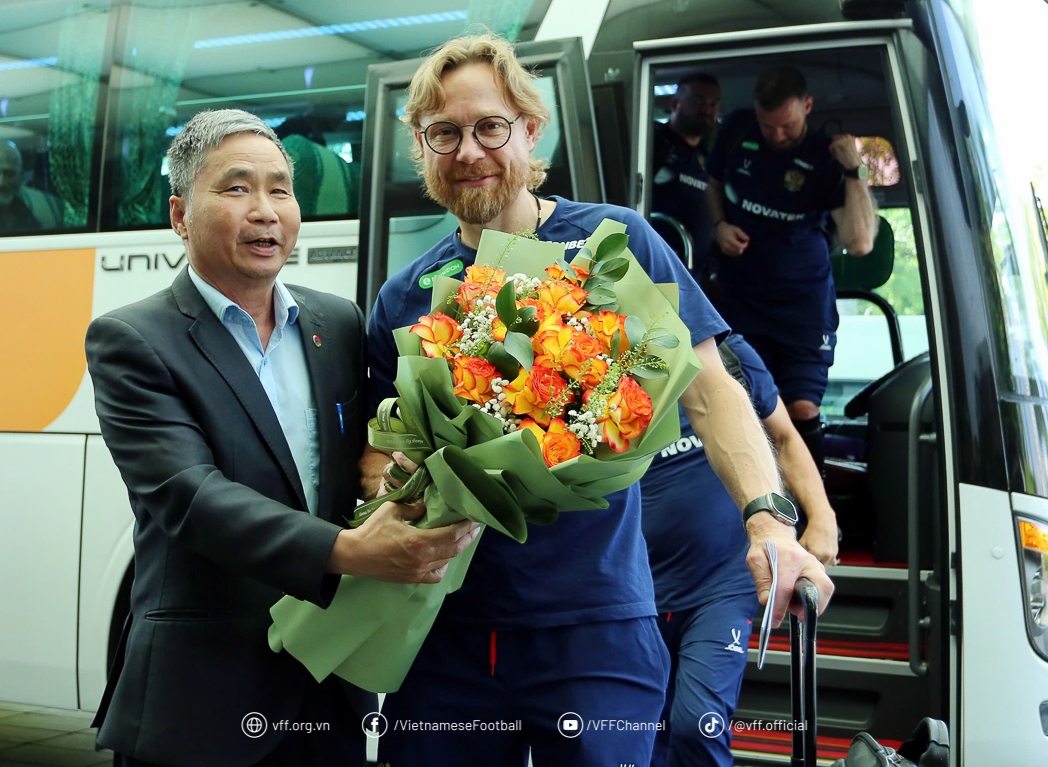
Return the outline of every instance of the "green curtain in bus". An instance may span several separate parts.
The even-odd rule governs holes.
[[[474,24],[484,25],[497,34],[512,42],[516,40],[533,3],[532,0],[470,0],[466,25],[467,30]]]
[[[81,12],[70,12],[62,22],[59,37],[59,48],[55,68],[62,73],[62,83],[52,92],[48,128],[49,152],[49,169],[53,187],[65,201],[64,225],[68,227],[82,227],[87,224],[92,155],[95,135],[100,71],[108,24],[108,11],[94,11],[86,8]]]
[[[180,7],[134,7],[129,28],[127,49],[123,52],[126,82],[120,89],[118,137],[122,142],[120,157],[117,222],[120,227],[165,223],[168,217],[167,200],[170,190],[161,172],[163,158],[170,141],[167,130],[176,124],[176,105],[188,56],[197,32],[198,6]]]

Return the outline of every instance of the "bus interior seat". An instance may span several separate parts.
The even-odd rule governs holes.
[[[852,257],[839,248],[831,256],[837,299],[861,299],[876,305],[886,318],[894,365],[899,366],[903,361],[901,334],[897,314],[889,303],[872,291],[886,283],[892,274],[894,263],[894,233],[886,218],[878,217],[878,229],[872,249],[866,256]]]
[[[907,517],[909,457],[908,429],[914,398],[930,374],[929,354],[925,353],[904,363],[898,318],[892,305],[872,291],[887,282],[892,272],[894,260],[894,234],[889,223],[879,216],[879,225],[872,252],[862,257],[852,257],[841,251],[830,255],[838,297],[861,299],[877,305],[885,317],[892,351],[893,369],[858,392],[846,405],[843,415],[850,420],[867,416],[864,464],[829,460],[827,464],[827,488],[838,511],[843,536],[842,549],[852,549],[857,542],[872,542],[873,562],[897,564],[907,562]],[[937,491],[935,455],[931,445],[920,443],[920,508],[929,510],[932,500],[927,493]],[[923,514],[920,522],[921,560],[926,561],[930,552],[931,514]],[[925,402],[921,415],[922,433],[932,431],[933,410],[930,398]],[[826,450],[829,457],[834,454],[832,433]]]

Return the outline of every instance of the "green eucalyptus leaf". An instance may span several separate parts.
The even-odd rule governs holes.
[[[598,263],[594,269],[593,274],[599,276],[612,282],[616,282],[624,276],[628,270],[630,263],[627,258],[616,257]]]
[[[496,299],[496,310],[498,317],[507,328],[513,325],[517,319],[517,311],[515,289],[515,283],[511,280],[504,285],[500,290]]]
[[[563,259],[556,259],[555,262],[565,274],[573,279],[578,279],[578,275],[574,268],[568,262]]]
[[[514,332],[508,332],[503,343],[504,349],[526,370],[530,371],[534,363],[534,354],[531,342],[530,337],[522,333]]]
[[[649,379],[656,379],[666,377],[668,377],[669,373],[668,369],[655,369],[651,368],[634,366],[630,370],[630,375],[637,378]]]
[[[526,306],[519,309],[518,310],[517,324],[528,322],[534,319],[538,309],[534,306]]]
[[[626,249],[628,242],[628,236],[623,233],[613,233],[604,238],[598,246],[594,259],[598,263],[618,256]]]
[[[590,291],[587,299],[589,303],[598,306],[605,307],[609,304],[617,302],[617,298],[616,294],[607,288],[602,287],[594,290]]]
[[[639,345],[647,332],[647,328],[644,322],[638,317],[634,315],[629,315],[626,320],[625,325],[625,331],[631,347],[635,347]]]
[[[622,342],[622,334],[620,330],[616,330],[612,337],[610,347],[610,356],[614,359],[618,358]]]
[[[529,338],[533,337],[539,328],[541,323],[536,317],[528,320],[520,320],[513,326],[513,331],[524,335]]]
[[[676,348],[679,344],[679,339],[667,329],[662,327],[655,327],[648,331],[648,343],[651,345],[669,349]]]
[[[606,287],[614,284],[614,281],[606,278],[601,275],[589,276],[583,284],[585,290],[590,291],[602,287]]]
[[[495,341],[490,347],[485,357],[498,371],[500,376],[510,381],[515,380],[520,372],[520,362],[507,350],[502,342]]]

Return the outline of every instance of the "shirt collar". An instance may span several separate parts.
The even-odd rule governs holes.
[[[231,313],[247,314],[241,307],[207,282],[189,265],[188,270],[191,280],[213,313],[223,322],[231,318]],[[294,324],[299,314],[299,308],[296,301],[282,281],[276,280],[274,286],[274,310],[277,327],[282,327],[286,324]]]

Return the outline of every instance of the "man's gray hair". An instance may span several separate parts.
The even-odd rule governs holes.
[[[293,175],[293,163],[285,148],[273,130],[254,114],[238,109],[201,111],[188,121],[183,130],[176,136],[167,153],[169,164],[169,180],[173,194],[190,202],[195,179],[204,166],[209,152],[218,147],[227,136],[243,133],[254,133],[269,139],[279,148],[288,165],[289,170]]]

